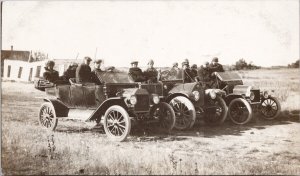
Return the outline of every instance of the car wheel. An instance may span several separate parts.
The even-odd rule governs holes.
[[[196,119],[196,112],[193,103],[187,98],[183,96],[176,96],[178,97],[173,98],[169,103],[172,107],[175,113],[175,115],[176,119],[174,128],[178,130],[183,130],[191,128],[194,124]]]
[[[231,120],[236,124],[241,125],[245,124],[251,120],[252,116],[252,109],[249,103],[245,100],[241,98],[236,98],[230,102],[229,107],[228,114]]]
[[[58,121],[55,110],[53,106],[50,102],[45,102],[47,103],[43,103],[40,109],[39,114],[39,121],[40,125],[47,129],[54,131],[57,125]]]
[[[273,97],[268,97],[270,98],[264,99],[261,103],[261,111],[260,111],[265,119],[270,120],[277,118],[281,111],[281,106],[277,98]]]
[[[131,129],[131,122],[128,114],[124,108],[118,105],[114,105],[107,109],[104,116],[104,122],[103,120],[104,125],[104,129],[106,134],[110,140],[117,141],[119,141],[120,142],[125,140],[129,134]]]
[[[168,133],[174,128],[175,124],[175,113],[172,107],[168,104],[164,102],[162,102],[160,103],[155,105],[151,108],[150,113],[150,117],[155,119],[159,120],[159,124],[156,126],[160,129],[157,130],[167,133]]]
[[[217,97],[216,99],[212,100],[213,102],[212,107],[205,109],[204,116],[204,120],[206,124],[213,125],[218,125],[222,124],[225,120],[227,115],[228,109],[228,108],[225,102],[222,97]]]

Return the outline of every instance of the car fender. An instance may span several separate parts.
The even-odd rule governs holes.
[[[127,106],[123,100],[123,98],[121,97],[113,97],[115,98],[110,98],[101,103],[97,108],[86,121],[90,121],[95,120],[100,122],[101,118],[105,113],[105,112],[109,107],[113,105],[117,105],[122,106],[126,110],[128,109]]]
[[[45,99],[47,98],[43,99],[46,102],[50,102],[53,106],[55,110],[56,116],[59,117],[67,117],[69,112],[69,109],[64,103],[57,99]]]
[[[227,105],[228,106],[233,99],[239,98],[243,98],[244,100],[244,97],[242,95],[238,94],[229,94],[223,97],[223,98],[225,101]]]
[[[190,99],[188,93],[186,92],[182,92],[178,93],[173,93],[168,95],[166,99],[166,103],[167,101],[168,103],[175,97],[179,96],[183,96],[189,99]]]

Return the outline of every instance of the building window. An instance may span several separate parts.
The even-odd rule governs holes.
[[[21,78],[22,72],[23,67],[19,67],[18,78]]]
[[[42,66],[37,66],[36,74],[35,77],[40,77],[41,67]]]
[[[9,78],[10,76],[11,69],[11,65],[8,65],[7,77]]]

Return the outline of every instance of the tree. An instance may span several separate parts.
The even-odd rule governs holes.
[[[255,69],[259,69],[260,67],[261,66],[257,66],[252,63],[254,62],[250,62],[249,64],[244,60],[246,59],[241,58],[243,59],[239,59],[234,66],[235,68],[235,70],[239,70],[252,69],[250,70]]]
[[[289,64],[288,63],[288,68],[299,68],[299,60],[300,62],[299,58],[296,62]]]

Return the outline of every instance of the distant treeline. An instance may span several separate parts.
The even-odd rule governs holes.
[[[296,62],[289,64],[288,63],[288,68],[299,68],[299,58]]]

